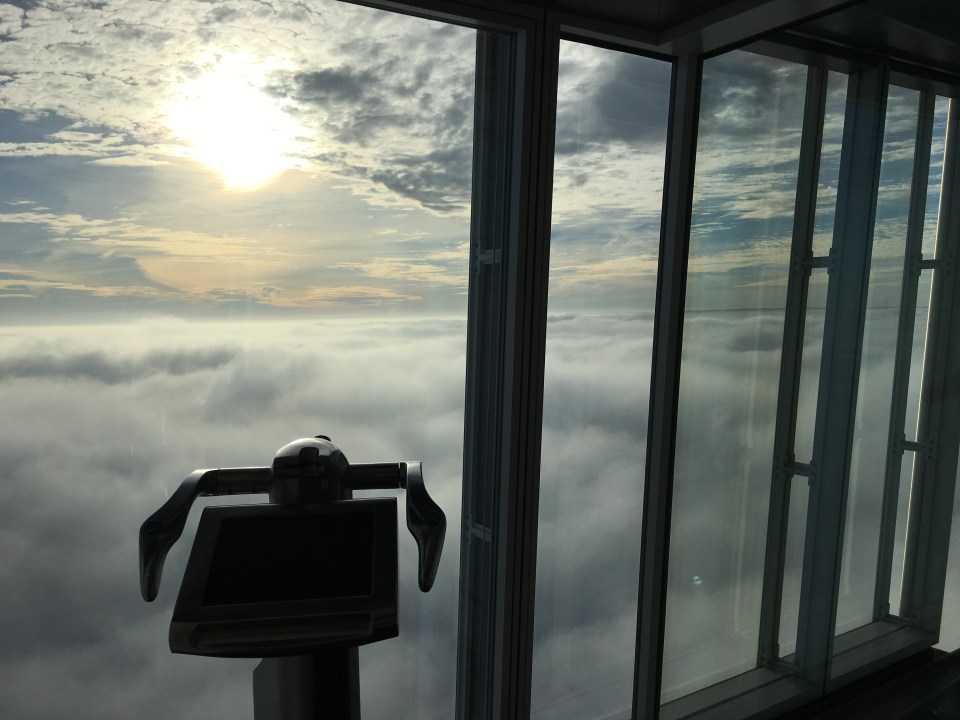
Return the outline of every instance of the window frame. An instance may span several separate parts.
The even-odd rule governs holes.
[[[877,182],[853,187],[864,172],[876,182],[883,123],[882,100],[888,79],[920,85],[957,98],[959,77],[887,59],[864,56],[812,39],[782,33],[753,44],[720,33],[705,46],[659,38],[655,32],[569,16],[522,3],[511,3],[508,11],[439,0],[359,0],[361,4],[464,25],[510,37],[513,49],[481,71],[497,79],[501,94],[485,96],[478,78],[478,121],[486,108],[509,109],[500,131],[511,147],[493,165],[482,151],[475,160],[475,181],[491,168],[505,187],[474,188],[474,211],[496,214],[499,245],[486,255],[472,252],[464,476],[464,538],[479,537],[487,561],[482,569],[462,560],[457,717],[522,719],[529,716],[551,203],[559,41],[563,38],[669,60],[673,65],[662,215],[645,478],[632,717],[769,717],[935,643],[942,603],[949,533],[960,433],[960,378],[946,372],[947,358],[960,357],[960,330],[952,331],[951,318],[960,317],[960,291],[955,280],[960,220],[960,143],[953,131],[950,178],[941,197],[942,243],[952,243],[939,291],[938,344],[930,359],[931,374],[945,391],[930,404],[930,425],[939,442],[917,522],[919,548],[934,548],[918,571],[923,620],[914,628],[886,618],[835,638],[833,632],[843,528],[851,414],[854,409],[857,371],[870,237]],[[822,414],[818,408],[818,464],[838,469],[843,482],[812,497],[808,518],[803,631],[794,669],[783,663],[766,665],[660,707],[660,687],[684,304],[703,59],[738,46],[851,73],[859,78],[856,121],[847,124],[858,127],[861,148],[845,161],[850,196],[843,204],[845,232],[860,237],[859,257],[841,261],[839,272],[851,277],[832,301],[835,308],[850,300],[855,304],[831,330],[856,328],[852,359],[838,359],[821,378]],[[470,533],[468,493],[479,488],[492,514],[480,532]],[[482,271],[495,273],[494,291],[483,292],[476,278]],[[482,617],[477,617],[470,596],[485,592]],[[829,424],[842,440],[832,443],[823,430]],[[494,350],[481,359],[478,348],[490,340]],[[477,214],[471,234],[486,232]],[[959,108],[955,100],[950,104],[955,126]],[[463,629],[471,622],[478,630],[472,637]],[[476,653],[472,666],[463,661],[468,652]]]
[[[952,328],[959,299],[954,269],[960,226],[957,213],[960,154],[960,107],[955,86],[950,86],[952,130],[948,132],[945,178],[941,195],[937,259],[922,261],[924,267],[943,269],[930,331],[936,331],[939,344],[927,347],[924,385],[920,396],[935,399],[921,406],[921,422],[937,429],[926,432],[918,446],[937,448],[925,456],[928,463],[935,463],[931,478],[915,475],[914,525],[920,538],[909,555],[920,567],[914,595],[927,614],[911,623],[895,616],[878,616],[868,625],[834,637],[853,419],[869,266],[883,130],[885,93],[892,80],[886,61],[841,57],[823,57],[797,48],[765,42],[746,49],[841,70],[854,80],[854,97],[848,100],[840,183],[854,196],[839,196],[837,239],[856,237],[854,257],[846,259],[846,280],[832,280],[833,334],[850,347],[842,349],[850,359],[840,373],[827,367],[820,379],[817,428],[820,437],[812,468],[789,461],[785,474],[810,475],[813,487],[825,464],[843,480],[818,497],[819,520],[808,513],[805,558],[805,597],[800,601],[806,627],[800,630],[806,658],[777,658],[774,644],[779,606],[787,494],[781,493],[771,498],[771,516],[777,523],[770,528],[764,612],[758,668],[661,706],[659,717],[675,720],[682,718],[772,717],[934,645],[938,639],[957,466],[957,412],[950,398],[960,381],[948,379],[945,367],[956,351],[958,332]],[[779,411],[785,424],[794,422],[791,394],[796,390],[796,368],[782,370]],[[814,206],[803,187],[816,182],[816,163],[809,159],[801,164],[797,211],[812,212]],[[788,360],[797,350],[803,318],[789,317],[783,357]],[[903,74],[896,74],[895,83],[943,92],[946,85]],[[799,261],[843,272],[841,258],[813,258],[803,251]],[[823,92],[819,82],[813,81],[808,89],[808,106],[820,106],[809,94]],[[808,118],[806,134],[819,146],[818,127]],[[795,231],[804,232],[805,218],[795,216]],[[842,320],[835,317],[845,307],[850,310]],[[795,251],[804,243],[794,235]],[[843,439],[829,446],[829,437]]]

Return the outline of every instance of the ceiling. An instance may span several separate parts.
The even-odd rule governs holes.
[[[627,33],[649,46],[656,46],[670,53],[693,52],[714,52],[785,30],[872,52],[878,53],[960,74],[960,0],[773,0],[523,0],[525,4],[533,4],[569,15],[571,25],[582,20],[601,31],[605,27],[617,34]],[[505,7],[511,0],[478,0],[483,4]]]

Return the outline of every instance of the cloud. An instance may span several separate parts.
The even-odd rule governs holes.
[[[242,53],[251,69],[263,68],[256,91],[307,128],[300,164],[307,171],[336,175],[374,202],[421,206],[440,213],[463,212],[469,203],[469,186],[459,159],[470,156],[475,32],[428,21],[335,3],[309,8],[294,2],[228,1],[201,13],[193,2],[105,4],[68,3],[55,11],[43,3],[31,3],[23,9],[7,5],[0,12],[0,25],[6,34],[2,57],[9,78],[0,86],[1,104],[27,125],[60,117],[70,126],[50,133],[35,132],[28,142],[7,138],[0,151],[10,157],[79,156],[109,163],[147,165],[173,160],[185,150],[164,125],[179,88]],[[399,182],[393,168],[407,162],[408,182]],[[430,170],[411,173],[421,159]],[[375,39],[368,34],[372,26],[380,27]]]
[[[558,94],[557,153],[564,154],[592,149],[602,149],[614,142],[633,146],[642,145],[658,148],[665,144],[671,67],[668,63],[626,53],[613,52],[567,42],[561,45],[560,90]]]
[[[343,102],[358,103],[367,96],[376,94],[376,88],[370,87],[376,78],[370,70],[356,70],[342,66],[337,68],[326,68],[309,72],[296,73],[293,78],[296,90],[296,96],[299,101],[319,104]]]
[[[606,238],[609,226],[616,223],[623,233],[623,218],[628,217],[638,225],[659,225],[666,132],[666,112],[669,89],[669,63],[564,41],[561,45],[555,154],[553,215],[555,227],[578,226],[583,233]],[[653,229],[654,247],[659,233]]]
[[[284,299],[282,292],[272,298],[272,302],[276,305],[290,307],[308,307],[341,306],[345,304],[353,306],[377,306],[403,304],[414,302],[422,298],[414,295],[407,295],[389,288],[370,286],[332,286],[312,289],[301,295]]]
[[[403,197],[417,199],[424,207],[441,212],[451,212],[462,207],[471,185],[471,156],[469,146],[464,144],[457,147],[430,152],[423,156],[394,157],[393,166],[371,174],[371,179]]]
[[[466,256],[459,253],[453,253],[453,262],[442,263],[443,257],[418,259],[413,257],[405,258],[374,258],[366,262],[344,264],[344,267],[361,269],[368,277],[398,280],[415,280],[422,282],[454,286],[465,290]],[[438,262],[424,262],[432,258]]]
[[[8,589],[0,667],[18,682],[0,689],[0,702],[23,717],[65,718],[94,703],[104,719],[128,717],[130,707],[148,707],[147,717],[202,714],[209,717],[251,717],[250,663],[168,655],[165,641],[172,603],[196,522],[196,511],[180,545],[172,552],[157,606],[142,604],[135,585],[135,529],[194,467],[267,464],[274,449],[296,437],[325,432],[356,462],[422,458],[430,491],[447,512],[451,524],[437,589],[425,596],[415,589],[415,543],[400,533],[401,637],[362,651],[363,707],[371,717],[443,717],[453,713],[458,596],[459,517],[466,331],[463,319],[375,320],[207,324],[168,320],[110,326],[10,328],[0,343],[0,383],[6,410],[0,429],[0,576]],[[545,395],[534,665],[534,713],[537,717],[582,718],[584,708],[614,712],[629,706],[635,623],[652,321],[650,312],[626,316],[566,313],[549,324]],[[674,694],[753,664],[771,458],[782,318],[777,311],[688,313],[686,326],[671,558],[666,683]],[[877,500],[869,480],[887,427],[878,408],[882,393],[863,393],[854,530],[867,548]],[[862,382],[864,388],[888,386],[891,335],[870,322]],[[861,604],[862,572],[847,562],[842,607],[854,618]]]
[[[645,429],[645,380],[649,371],[651,320],[570,314],[554,318],[548,329],[541,486],[533,716],[570,718],[622,712],[631,706],[632,684],[622,671],[633,663]],[[755,667],[783,322],[782,310],[688,312],[686,318],[674,492],[663,695],[668,700]],[[845,552],[839,620],[844,628],[869,619],[875,568],[867,560],[876,554],[879,487],[875,480],[885,457],[889,393],[869,388],[890,388],[896,310],[869,310],[848,525],[852,543]],[[791,507],[782,644],[787,652],[792,645],[802,548],[805,484],[798,479]],[[822,322],[811,317],[805,339],[804,374],[813,374],[812,397],[801,399],[797,437],[813,427]],[[798,440],[798,460],[805,461],[804,450]]]
[[[151,606],[140,600],[136,577],[136,529],[194,467],[268,465],[276,448],[299,436],[330,433],[354,462],[423,459],[428,488],[450,517],[450,529],[436,588],[425,596],[416,587],[416,545],[399,520],[401,637],[362,651],[363,706],[370,717],[450,716],[453,712],[457,618],[459,519],[465,338],[464,322],[430,321],[279,323],[225,326],[167,321],[113,326],[11,329],[2,339],[0,381],[7,411],[2,421],[0,501],[0,569],[8,609],[1,620],[0,670],[15,681],[0,688],[0,705],[20,718],[72,718],[78,707],[95,708],[98,718],[128,718],[131,707],[142,708],[143,717],[252,717],[251,662],[172,656],[166,648],[167,624],[199,513],[195,509],[183,539],[170,555],[159,599]]]
[[[450,256],[469,238],[475,31],[340,3],[306,7],[293,2],[228,1],[213,6],[174,2],[31,4],[25,9],[3,6],[0,17],[10,33],[0,53],[8,78],[0,87],[0,185],[14,204],[0,216],[4,237],[0,270],[24,276],[1,284],[6,314],[55,315],[95,304],[125,312],[127,303],[162,313],[193,306],[197,312],[270,311],[417,303],[418,308],[439,308],[464,291],[466,273],[454,270]],[[173,106],[195,80],[239,67],[253,94],[300,128],[294,165],[259,191],[229,192],[214,171],[195,160],[199,154],[169,128]],[[376,270],[372,263],[390,262],[403,275],[398,284]],[[398,257],[393,242],[410,243]],[[241,143],[232,155],[246,153]]]
[[[157,374],[182,375],[207,370],[214,370],[230,362],[237,352],[226,349],[214,350],[188,350],[174,351],[156,350],[138,357],[119,357],[96,351],[88,351],[72,354],[64,354],[61,350],[47,349],[42,345],[28,347],[17,355],[6,355],[0,359],[0,379],[23,378],[37,379],[54,378],[73,380],[91,380],[110,385],[127,383]]]
[[[788,140],[799,131],[802,118],[806,70],[805,66],[738,51],[711,58],[705,63],[701,107],[701,133],[716,138],[745,138],[777,132]]]

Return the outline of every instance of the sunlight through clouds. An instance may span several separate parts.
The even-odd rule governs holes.
[[[305,151],[304,135],[309,132],[264,91],[266,69],[247,54],[231,54],[205,58],[195,63],[204,70],[199,77],[185,81],[177,87],[175,98],[167,108],[165,121],[175,135],[188,143],[186,155],[197,159],[221,174],[229,187],[248,190],[254,189],[269,181],[280,172],[298,166],[297,157]]]

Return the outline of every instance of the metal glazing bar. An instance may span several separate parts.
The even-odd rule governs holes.
[[[960,375],[957,371],[957,358],[960,354],[960,330],[956,327],[960,312],[960,283],[955,270],[934,272],[932,287],[929,325],[921,387],[921,404],[918,425],[918,439],[933,448],[934,452],[916,454],[911,488],[902,592],[904,613],[923,629],[938,633],[942,609],[957,468],[958,446],[960,442]],[[936,257],[946,259],[948,269],[960,246],[960,105],[955,99],[950,101],[938,221]]]
[[[497,508],[503,487],[510,479],[502,474],[501,447],[505,353],[505,274],[502,249],[516,243],[514,215],[516,175],[515,145],[516,39],[514,35],[480,30],[477,37],[470,278],[469,282],[463,488],[458,656],[457,718],[484,720],[496,717],[493,692],[497,666],[495,636],[498,625],[497,610],[502,589],[497,583],[496,545],[500,541]]]
[[[799,674],[823,689],[829,676],[841,565],[843,533],[869,270],[871,245],[876,206],[887,89],[887,68],[882,66],[851,75],[848,90],[838,184],[833,246],[837,266],[829,280],[814,441],[813,463],[817,469],[815,481],[811,482],[806,526],[796,658]]]
[[[478,33],[468,337],[458,672],[457,717],[481,720],[526,718],[529,714],[543,382],[554,123],[559,30],[542,12],[511,34],[485,30]]]
[[[670,523],[686,275],[688,256],[701,81],[702,59],[692,54],[675,59],[672,81],[661,229],[647,445],[638,605],[637,636],[632,718],[656,719],[659,711],[667,584]]]
[[[802,360],[806,302],[809,276],[806,263],[810,255],[815,224],[817,197],[828,75],[826,69],[810,66],[808,70],[793,227],[791,262],[784,315],[784,332],[781,359],[773,462],[759,635],[758,664],[770,664],[779,658],[779,634],[783,579],[792,478],[798,464],[794,462],[794,442]]]
[[[935,95],[922,93],[919,100],[917,128],[904,260],[904,264],[893,380],[887,452],[882,504],[874,608],[874,619],[883,619],[890,613],[889,600],[902,461],[905,445],[903,441],[906,415],[919,279],[919,274],[912,271],[911,259],[921,252],[927,196],[935,101]]]
[[[523,72],[516,103],[521,110],[520,143],[520,183],[517,216],[519,235],[507,272],[508,292],[507,340],[510,360],[504,390],[511,409],[504,427],[504,457],[511,481],[498,509],[505,527],[497,553],[504,590],[498,673],[497,717],[506,720],[527,720],[530,714],[539,501],[539,485],[548,294],[557,90],[559,67],[560,26],[552,13],[545,13],[519,43],[519,59]]]
[[[798,261],[800,266],[804,269],[823,268],[829,269],[831,264],[831,256],[819,256],[817,257],[806,257]]]
[[[786,472],[794,476],[799,476],[807,478],[813,478],[815,474],[813,466],[809,464],[793,462],[787,462],[783,467]]]

